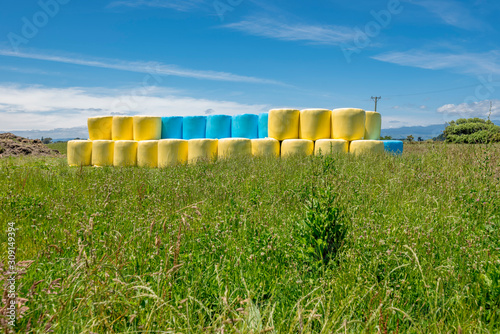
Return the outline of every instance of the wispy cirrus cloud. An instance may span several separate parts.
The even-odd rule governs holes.
[[[110,69],[150,74],[155,75],[167,75],[197,79],[234,82],[267,84],[287,86],[285,84],[278,81],[234,74],[225,72],[188,69],[175,65],[171,65],[150,61],[127,61],[114,59],[88,58],[80,56],[62,56],[39,53],[15,52],[13,51],[0,49],[0,56],[4,56],[20,58],[41,60],[55,62]]]
[[[490,74],[500,74],[500,51],[496,50],[482,53],[465,53],[457,54],[433,52],[418,50],[410,50],[401,52],[389,52],[373,56],[371,58],[381,61],[406,66],[435,70],[452,70],[460,73],[477,75]]]
[[[444,23],[461,29],[472,30],[482,29],[486,27],[486,24],[475,17],[468,8],[464,6],[464,4],[455,0],[406,0],[406,2],[423,7],[428,11],[441,19]]]
[[[146,94],[140,94],[134,93],[127,89],[117,89],[113,90],[95,87],[91,88],[79,87],[58,88],[41,86],[23,85],[0,85],[0,108],[1,130],[5,131],[22,130],[47,130],[58,128],[80,127],[86,125],[86,119],[91,116],[120,114],[135,115],[143,114],[161,116],[180,115],[178,116],[201,115],[211,108],[212,112],[231,115],[245,113],[259,113],[269,110],[269,106],[263,105],[242,104],[237,102],[189,97],[177,94],[175,90],[155,87],[150,89]],[[127,105],[120,102],[125,101],[134,101],[134,109],[130,109]]]
[[[185,12],[198,9],[202,5],[204,4],[205,0],[117,0],[119,1],[114,1],[109,4],[108,7],[120,7],[124,6],[137,8],[138,7],[145,7],[166,8],[175,10]]]
[[[252,17],[239,22],[225,25],[222,27],[243,32],[251,35],[281,40],[288,41],[300,41],[309,42],[314,44],[337,45],[353,40],[357,33],[354,28],[331,25],[311,25],[298,23],[294,24],[287,23],[268,18],[262,18]]]

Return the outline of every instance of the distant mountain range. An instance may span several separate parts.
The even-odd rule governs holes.
[[[55,141],[65,141],[77,138],[84,139],[88,138],[88,131],[86,127],[75,127],[73,128],[61,128],[43,131],[39,130],[21,131],[0,131],[0,133],[5,132],[10,132],[16,135],[31,139],[51,138]],[[432,139],[442,133],[446,126],[446,124],[435,124],[437,125],[421,126],[414,126],[395,128],[382,129],[381,136],[390,136],[395,139],[405,138],[411,134],[416,140],[419,136],[423,139]],[[491,120],[496,124],[500,125],[500,120]]]
[[[52,138],[55,141],[65,141],[75,139],[75,138],[86,139],[88,138],[88,132],[87,127],[75,127],[73,128],[61,128],[50,130],[46,130],[44,131],[40,130],[18,131],[0,131],[0,133],[5,132],[10,132],[18,136],[19,136],[31,139]]]
[[[434,124],[436,125],[422,126],[414,126],[395,128],[386,129],[382,129],[381,136],[390,136],[395,139],[401,139],[411,135],[412,135],[416,141],[418,137],[422,137],[423,140],[430,139],[436,137],[442,133],[446,126],[446,124]],[[500,124],[500,120],[491,120],[495,124]]]
[[[436,137],[443,132],[447,124],[434,124],[436,125],[422,126],[409,126],[397,128],[382,129],[381,134],[382,137],[386,136],[390,136],[395,139],[401,139],[411,135],[417,140],[418,137],[422,137],[423,140],[430,139]]]

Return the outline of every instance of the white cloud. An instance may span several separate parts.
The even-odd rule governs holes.
[[[269,110],[269,106],[241,104],[236,102],[203,99],[174,95],[172,91],[158,88],[150,89],[146,92],[138,91],[134,93],[127,90],[103,90],[98,94],[99,88],[82,88],[78,87],[62,88],[50,88],[39,86],[26,86],[0,85],[0,117],[2,121],[0,125],[2,131],[25,130],[48,130],[56,128],[64,128],[85,126],[87,117],[102,115],[117,114],[166,116],[175,115],[203,115],[207,109],[211,109],[218,114],[226,114],[259,113]]]
[[[325,25],[290,24],[266,18],[256,18],[254,17],[240,22],[224,25],[223,27],[244,32],[248,34],[258,36],[287,41],[304,41],[317,44],[336,45],[347,42],[352,41],[357,34],[355,29],[341,26]]]
[[[0,56],[4,56],[48,61],[86,66],[126,71],[144,73],[158,76],[167,75],[199,79],[221,81],[282,85],[287,85],[277,81],[233,74],[231,73],[213,71],[188,69],[173,65],[169,65],[158,62],[132,61],[126,61],[114,59],[107,59],[85,58],[78,56],[60,56],[37,53],[15,52],[3,49],[0,49]]]
[[[406,66],[435,70],[451,69],[462,73],[478,75],[485,74],[500,74],[500,51],[496,50],[483,53],[469,53],[455,54],[430,52],[419,50],[410,50],[402,52],[389,52],[373,56],[372,58],[381,61]]]
[[[122,0],[110,3],[108,7],[118,7],[122,6],[131,7],[146,7],[165,8],[172,9],[185,12],[193,10],[197,8],[204,3],[204,0]]]
[[[486,25],[475,17],[462,3],[454,0],[408,0],[407,2],[423,7],[430,12],[441,19],[446,24],[463,29],[472,30],[485,28]]]
[[[490,113],[490,100],[485,100],[481,101],[469,103],[455,104],[447,104],[437,109],[438,112],[455,118],[459,117],[463,118],[476,117],[487,117]],[[500,100],[491,100],[491,115],[492,117],[500,115]]]

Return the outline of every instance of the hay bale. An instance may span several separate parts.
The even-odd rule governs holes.
[[[132,167],[137,165],[137,156],[138,142],[131,140],[121,140],[115,141],[114,148],[114,160],[113,165],[116,167]]]
[[[288,139],[299,139],[299,123],[300,111],[293,109],[273,109],[269,111],[268,128],[268,136],[277,140],[282,141]]]
[[[340,108],[332,111],[332,132],[331,139],[343,139],[348,141],[359,140],[363,139],[365,132],[365,112],[363,109],[347,108]]]
[[[86,140],[72,140],[67,142],[67,157],[69,166],[90,166],[92,162],[92,141]]]
[[[133,130],[133,116],[113,116],[112,123],[112,137],[111,139],[115,141],[120,140],[133,140],[134,135]]]
[[[112,126],[113,116],[99,116],[97,117],[92,117],[88,118],[87,122],[89,135],[89,139],[93,141],[96,140],[112,140]]]
[[[315,155],[328,155],[340,153],[348,153],[349,149],[349,142],[345,140],[341,139],[320,139],[315,142]]]
[[[314,142],[310,140],[304,139],[290,139],[284,140],[281,144],[281,157],[292,156],[296,155],[301,156],[308,156],[313,154],[314,150]]]
[[[331,111],[326,109],[306,109],[300,111],[299,132],[299,139],[306,139],[315,141],[319,139],[329,139],[331,135]]]
[[[133,124],[134,140],[137,141],[154,140],[158,140],[161,138],[162,126],[162,122],[161,117],[153,116],[133,116]]]
[[[188,159],[188,141],[180,139],[165,139],[159,141],[158,146],[158,167],[162,168],[176,165],[185,163]]]

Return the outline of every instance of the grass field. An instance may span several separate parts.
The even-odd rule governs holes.
[[[381,156],[344,156],[279,159],[239,159],[164,169],[118,168],[68,168],[64,158],[9,158],[0,160],[0,215],[3,228],[0,237],[4,271],[7,260],[7,227],[10,222],[16,229],[17,260],[25,270],[17,276],[16,287],[24,307],[16,322],[16,331],[39,333],[50,329],[57,333],[360,333],[499,333],[500,326],[500,146],[427,144],[406,145],[403,157]]]

